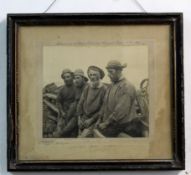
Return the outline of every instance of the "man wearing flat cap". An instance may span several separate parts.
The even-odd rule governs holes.
[[[108,88],[105,95],[102,109],[100,112],[101,117],[99,119],[97,126],[98,131],[102,134],[107,137],[116,137],[122,132],[126,129],[127,125],[131,122],[136,115],[135,101],[136,97],[136,91],[133,85],[123,76],[122,72],[125,67],[126,69],[126,64],[122,64],[118,61],[117,60],[113,60],[108,63],[106,68],[108,72],[108,75],[112,83]]]
[[[73,102],[71,103],[69,108],[67,112],[67,116],[68,118],[67,122],[63,128],[62,127],[61,135],[66,137],[67,136],[77,137],[78,131],[78,117],[76,113],[77,105],[81,96],[82,92],[84,88],[87,84],[88,79],[84,74],[83,70],[79,69],[76,69],[74,72],[74,82],[75,90],[74,88],[75,94],[75,98]]]
[[[84,74],[83,70],[81,69],[76,69],[74,72],[74,84],[76,88],[75,99],[77,102],[79,101],[81,96],[82,92],[87,84],[88,80],[88,79]]]
[[[74,114],[71,109],[71,105],[74,103],[75,99],[75,87],[73,81],[74,77],[74,73],[69,69],[64,69],[62,72],[61,77],[64,81],[64,85],[60,91],[57,97],[57,102],[58,108],[60,112],[58,120],[57,127],[56,131],[53,133],[54,137],[75,137],[77,134],[77,129],[72,131],[70,130],[73,128],[69,127],[68,128],[68,123],[69,123]]]
[[[78,104],[77,111],[77,113],[79,117],[79,125],[80,133],[79,137],[92,137],[93,133],[94,126],[99,116],[99,113],[103,103],[103,98],[105,94],[106,90],[106,86],[101,82],[101,78],[102,80],[104,76],[105,75],[103,70],[101,68],[94,66],[89,66],[87,73],[90,80],[90,82],[84,89]]]

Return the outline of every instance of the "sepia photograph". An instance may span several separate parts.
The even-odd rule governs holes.
[[[131,137],[147,137],[149,134],[149,84],[148,73],[149,47],[146,43],[126,42],[121,42],[105,43],[100,41],[99,43],[69,43],[64,45],[54,46],[47,46],[43,47],[43,81],[44,85],[43,90],[43,137],[48,138],[76,138],[123,137],[127,138]]]
[[[178,169],[184,167],[183,152],[183,126],[182,89],[183,75],[181,31],[182,27],[182,14],[151,14],[105,13],[103,14],[43,14],[8,15],[8,110],[8,169],[13,170],[112,170]]]

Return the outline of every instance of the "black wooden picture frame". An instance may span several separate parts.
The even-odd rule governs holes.
[[[184,132],[184,84],[183,61],[183,13],[80,13],[82,14],[74,13],[69,14],[8,14],[7,19],[7,126],[7,162],[9,171],[64,171],[103,170],[180,170],[185,168],[185,148],[184,141],[185,143]],[[139,25],[149,25],[153,24],[158,25],[165,24],[169,24],[171,29],[171,77],[173,86],[172,93],[172,99],[173,103],[172,107],[173,113],[173,119],[172,123],[173,131],[173,160],[149,160],[141,161],[137,160],[117,161],[71,161],[66,163],[61,161],[57,162],[53,161],[29,162],[20,162],[17,158],[19,144],[17,139],[19,135],[18,127],[18,112],[16,108],[18,104],[17,91],[17,62],[16,60],[17,56],[17,28],[20,26],[50,26],[73,25],[128,25],[126,24]]]

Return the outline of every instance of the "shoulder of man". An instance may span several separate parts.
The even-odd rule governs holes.
[[[60,87],[60,92],[64,92],[66,89],[66,85],[62,85],[64,86]]]
[[[85,99],[87,97],[89,86],[90,88],[90,84],[88,82],[83,89],[82,91],[82,95],[80,96],[83,96]]]
[[[90,83],[86,82],[83,87],[84,90],[89,84]]]
[[[63,86],[62,84],[60,87],[59,85],[55,91],[56,95],[57,94],[62,90]]]
[[[135,95],[136,94],[136,90],[133,84],[126,79],[125,79],[121,82],[120,86],[122,90],[128,92],[130,94]]]
[[[63,96],[64,92],[64,85],[63,85],[61,86],[60,86],[58,90],[57,97],[58,100],[62,100],[62,99],[64,95]]]
[[[107,90],[110,86],[110,84],[106,83],[102,83],[102,86],[104,90]]]
[[[87,83],[86,84],[84,87],[83,91],[87,91],[89,89],[90,85],[91,84]]]
[[[68,87],[67,89],[66,85],[64,85],[60,88],[59,93],[59,95],[62,96],[67,96],[68,94]],[[70,89],[74,91],[74,88],[72,88]]]

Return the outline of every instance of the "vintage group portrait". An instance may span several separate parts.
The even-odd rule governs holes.
[[[91,43],[69,44],[54,46],[44,46],[43,74],[44,72],[43,80],[44,84],[43,89],[43,137],[48,138],[75,138],[124,137],[147,137],[149,134],[149,90],[148,86],[149,82],[148,73],[148,53],[149,49],[146,43],[130,43],[126,42],[118,43],[103,43],[101,41],[98,43]],[[123,55],[121,53],[123,48]]]
[[[68,14],[42,15],[38,14],[30,15],[8,15],[8,114],[8,170],[102,170],[123,169],[127,170],[154,169],[182,169],[184,165],[184,144],[183,119],[183,76],[182,45],[182,14],[139,14]]]

